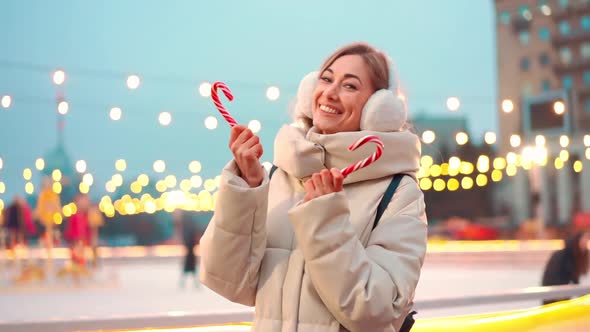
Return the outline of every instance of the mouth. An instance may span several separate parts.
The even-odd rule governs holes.
[[[333,114],[338,115],[338,114],[342,114],[342,112],[332,107],[325,105],[321,104],[320,103],[319,108],[323,113]]]

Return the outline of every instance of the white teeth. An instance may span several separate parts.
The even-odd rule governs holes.
[[[324,105],[320,105],[319,109],[325,112],[334,114],[338,114],[340,113],[336,110],[328,106]]]

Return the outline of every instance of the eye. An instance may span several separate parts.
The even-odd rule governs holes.
[[[346,83],[345,85],[344,83],[344,87],[351,90],[358,90],[358,87],[357,89],[356,85],[350,83]]]
[[[325,82],[331,83],[332,81],[332,79],[331,78],[326,76],[322,76],[321,78],[320,76],[320,80],[321,80]]]

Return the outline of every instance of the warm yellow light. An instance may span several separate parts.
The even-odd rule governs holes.
[[[117,186],[111,181],[107,181],[106,185],[105,183],[105,189],[108,191],[106,192],[112,193],[116,191]]]
[[[70,217],[73,213],[70,205],[69,204],[64,206],[63,205],[62,212],[65,217]]]
[[[256,120],[252,120],[248,123],[248,128],[254,133],[256,133],[260,132],[261,128],[261,124],[260,121]]]
[[[516,154],[513,152],[509,152],[506,159],[508,164],[516,164],[517,160],[518,159]]]
[[[5,183],[0,181],[0,194],[4,194],[6,189]]]
[[[154,171],[158,173],[162,173],[165,171],[166,167],[166,165],[164,161],[162,160],[156,160],[153,165],[153,167]]]
[[[463,174],[468,175],[473,173],[474,169],[474,165],[470,162],[462,162],[460,168],[460,173]]]
[[[129,75],[126,83],[128,88],[132,90],[134,90],[138,88],[141,82],[139,76],[135,75]]]
[[[93,180],[93,175],[89,173],[85,173],[87,174],[84,174],[82,179],[83,183],[84,183],[88,186],[92,186],[93,184],[94,178]]]
[[[79,189],[80,193],[85,194],[87,194],[88,193],[90,188],[88,184],[84,182],[81,182],[79,185]]]
[[[506,169],[506,174],[509,176],[515,176],[517,173],[517,167],[513,164],[509,164]]]
[[[450,158],[449,159],[449,168],[452,169],[457,169],[460,167],[461,163],[461,159],[455,156],[454,156]]]
[[[57,108],[59,114],[64,115],[68,113],[69,109],[69,105],[67,101],[60,101],[58,104]]]
[[[57,193],[55,194],[60,194],[62,191],[62,186],[60,182],[54,182],[52,186],[53,192]]]
[[[77,172],[82,173],[86,172],[87,166],[87,165],[86,161],[82,160],[78,160],[76,163],[76,168]]]
[[[30,195],[33,194],[34,190],[34,186],[33,183],[29,182],[28,181],[25,185],[25,192]]]
[[[113,184],[114,185],[117,187],[121,186],[123,183],[123,179],[122,175],[117,173],[112,176],[111,181]]]
[[[36,169],[40,171],[44,169],[45,167],[45,163],[44,159],[40,158],[37,158],[35,162],[35,165]]]
[[[159,123],[163,126],[167,126],[171,124],[172,118],[172,117],[171,113],[167,112],[161,112],[158,119]]]
[[[199,94],[203,97],[209,97],[211,94],[211,90],[212,86],[211,83],[207,82],[202,82],[199,86],[198,91],[199,89]]]
[[[541,12],[546,16],[550,16],[552,12],[551,7],[545,4],[542,4],[540,8]]]
[[[435,164],[430,167],[430,175],[433,177],[437,177],[441,175],[442,171],[441,167],[439,165]]]
[[[210,130],[212,130],[216,129],[218,125],[218,121],[216,117],[214,116],[209,116],[205,119],[204,123],[205,127]]]
[[[456,140],[457,144],[461,145],[465,145],[469,140],[468,134],[464,132],[460,132],[456,134]]]
[[[202,180],[201,176],[197,175],[193,175],[190,180],[191,182],[191,186],[194,188],[199,188],[202,184],[203,181]]]
[[[564,162],[569,160],[569,152],[566,150],[561,150],[559,156],[560,159]]]
[[[578,160],[574,162],[573,167],[573,168],[576,173],[580,173],[583,169],[583,163],[580,161]]]
[[[433,184],[431,180],[428,178],[424,178],[420,179],[420,188],[425,191],[431,189]]]
[[[164,180],[166,185],[168,188],[172,188],[176,186],[177,182],[177,180],[175,176],[173,175],[167,175]]]
[[[519,135],[513,134],[510,138],[510,145],[515,148],[521,145],[521,139]]]
[[[488,181],[488,177],[484,174],[479,174],[476,178],[476,183],[479,187],[483,187],[487,185]]]
[[[560,138],[560,143],[561,147],[565,148],[569,145],[570,141],[568,136],[566,135],[561,135]]]
[[[183,179],[180,183],[180,185],[179,186],[182,191],[186,192],[190,191],[191,187],[191,181],[187,179]]]
[[[266,97],[271,101],[275,101],[279,98],[280,94],[280,90],[278,87],[274,86],[271,86],[267,88],[266,93]]]
[[[492,181],[497,182],[501,181],[503,176],[502,172],[498,169],[496,169],[492,171],[492,176],[491,174],[492,180]]]
[[[156,212],[156,205],[153,201],[149,200],[151,201],[147,201],[144,206],[144,211],[149,214],[152,214]]]
[[[126,161],[124,159],[120,159],[115,162],[115,167],[117,171],[122,172],[126,170],[127,166]]]
[[[447,100],[446,105],[449,110],[449,111],[454,112],[458,110],[460,106],[460,100],[456,97],[449,97]]]
[[[488,156],[484,155],[480,155],[478,158],[477,164],[477,168],[480,173],[484,173],[489,171],[490,165],[490,161]]]
[[[125,212],[129,215],[135,214],[136,212],[136,208],[134,203],[130,202],[129,202],[125,204]]]
[[[590,146],[590,135],[584,135],[583,141],[585,146],[588,147]]]
[[[130,190],[135,194],[139,194],[141,192],[142,188],[142,186],[137,182],[132,182],[130,186]]]
[[[149,178],[146,174],[142,174],[138,176],[137,181],[140,185],[144,187],[148,185],[149,183]]]
[[[561,101],[556,101],[553,106],[555,114],[561,115],[565,113],[565,104]]]
[[[554,161],[554,167],[559,170],[560,169],[564,167],[564,163],[563,159],[560,158],[556,158]]]
[[[493,132],[486,132],[484,136],[484,140],[487,144],[491,145],[496,143],[497,138],[495,133]]]
[[[434,181],[433,186],[435,191],[443,191],[445,188],[446,184],[444,180],[439,178]]]
[[[215,181],[212,179],[207,179],[204,184],[205,191],[206,190],[210,192],[214,191],[216,187],[215,186]]]
[[[4,208],[5,207],[4,202],[1,198],[0,200],[0,216],[2,215],[2,211]]]
[[[426,144],[430,144],[434,142],[436,138],[436,137],[435,133],[431,130],[427,130],[422,133],[422,141]]]
[[[498,158],[494,158],[493,163],[493,168],[496,169],[500,169],[500,170],[505,168],[507,164],[505,159],[501,157],[496,157]]]
[[[459,182],[456,178],[452,178],[447,181],[447,187],[449,191],[455,191],[459,189]]]
[[[61,214],[59,213],[55,213],[53,216],[53,220],[56,225],[58,225],[62,224],[63,219]]]
[[[156,182],[156,190],[160,192],[163,192],[167,190],[167,188],[165,182],[162,180],[160,180]]]
[[[508,113],[512,112],[514,110],[514,106],[513,102],[509,99],[504,99],[502,102],[502,108],[503,112]]]
[[[585,153],[586,159],[590,160],[590,148],[587,148],[585,151]]]
[[[431,167],[429,166],[433,165],[433,159],[432,157],[428,155],[425,155],[421,157],[421,166],[426,167]]]
[[[444,163],[442,164],[441,165],[441,175],[445,176],[449,175],[449,165],[448,163]]]
[[[464,177],[461,181],[461,187],[466,190],[468,190],[472,188],[474,183],[472,178],[468,177]]]
[[[0,158],[0,169],[4,168],[3,167],[3,160],[4,159]]]
[[[52,171],[52,179],[57,182],[59,182],[61,180],[62,176],[62,174],[60,170],[58,169],[56,169]]]
[[[57,70],[53,73],[52,77],[54,84],[58,85],[62,85],[65,82],[66,76],[65,72],[62,70]]]
[[[26,180],[31,180],[32,176],[32,170],[29,168],[25,168],[23,171],[23,178]]]
[[[109,113],[111,120],[116,121],[120,120],[122,116],[122,109],[119,107],[112,107]]]
[[[10,107],[12,103],[12,99],[11,96],[7,95],[3,95],[0,101],[1,106],[6,109]]]

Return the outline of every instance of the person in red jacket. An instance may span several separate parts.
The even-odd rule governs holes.
[[[73,263],[81,267],[85,266],[86,262],[84,254],[85,248],[90,244],[91,236],[91,231],[88,216],[89,199],[88,199],[87,195],[80,195],[76,197],[77,212],[70,217],[69,222],[64,235],[67,240],[71,242],[71,257]]]

